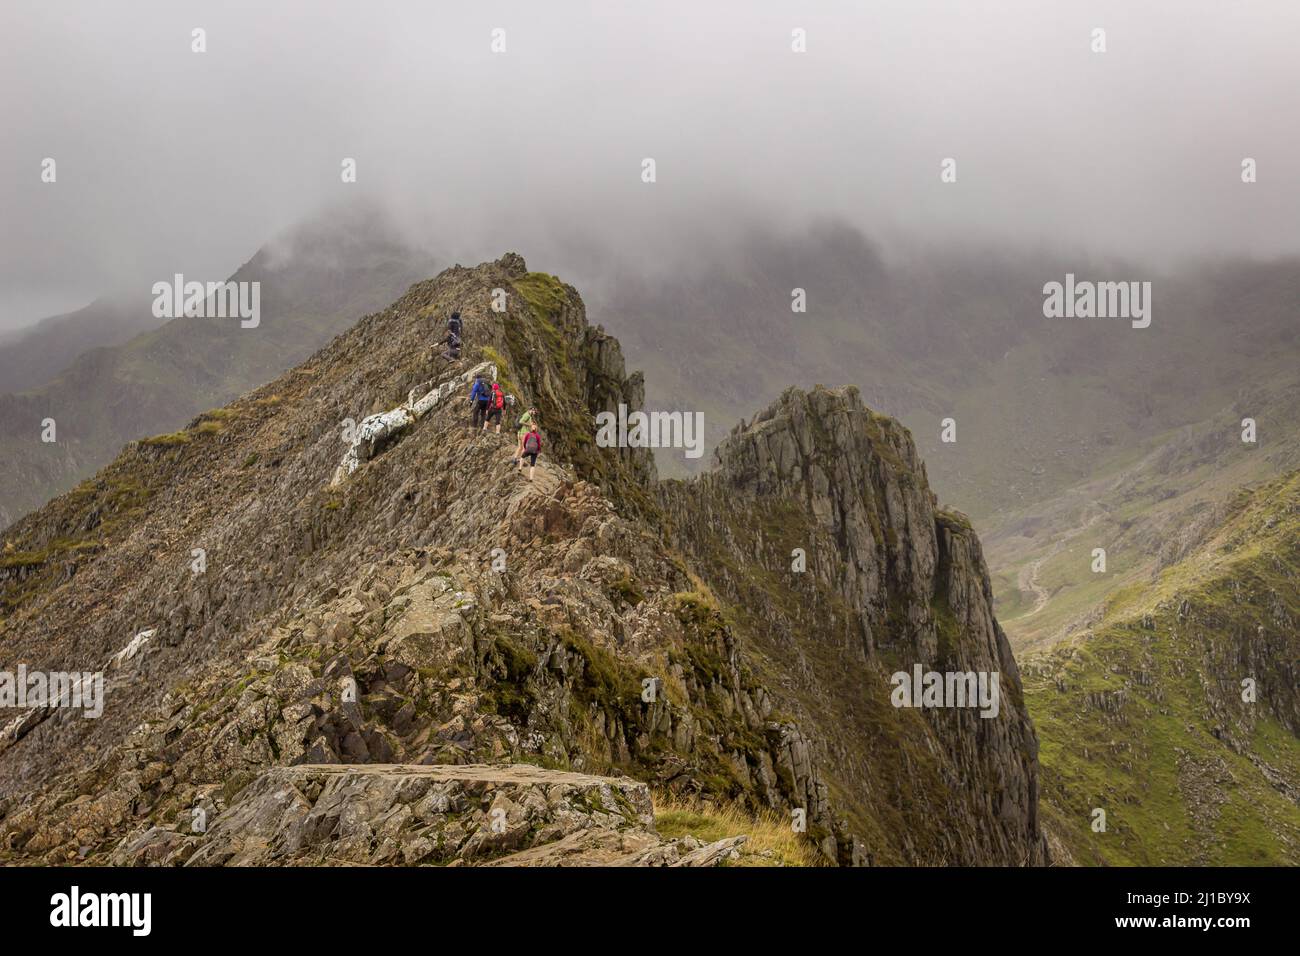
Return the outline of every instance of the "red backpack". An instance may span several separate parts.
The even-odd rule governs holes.
[[[492,382],[493,406],[497,409],[502,409],[504,405],[504,396],[500,386],[497,382]]]
[[[542,443],[540,434],[535,430],[530,432],[525,436],[524,443],[524,451],[528,454],[535,454],[540,452]]]

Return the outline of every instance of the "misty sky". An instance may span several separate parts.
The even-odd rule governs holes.
[[[796,226],[837,215],[893,249],[975,239],[1164,263],[1184,256],[1300,254],[1300,2],[1272,2],[804,2],[399,3],[395,2],[17,2],[0,7],[0,331],[183,271],[196,279],[222,279],[274,234],[331,202],[361,196],[393,206],[413,237],[466,264],[517,248],[543,268],[548,247],[589,245],[653,270],[689,259],[703,242],[725,245],[739,228]],[[1247,155],[1258,161],[1259,183],[1242,185],[1239,164]],[[940,183],[940,161],[957,159],[958,183]],[[358,183],[339,181],[343,157],[358,161]],[[42,158],[57,160],[57,184],[40,182]],[[656,159],[658,183],[640,181],[642,158]],[[1090,52],[1092,28],[1106,29],[1107,53]],[[207,29],[207,53],[190,52],[194,27]],[[807,30],[807,53],[790,52],[794,27]],[[492,29],[506,30],[506,53],[491,53]]]

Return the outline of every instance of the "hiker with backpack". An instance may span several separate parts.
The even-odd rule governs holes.
[[[524,452],[524,439],[529,430],[535,426],[537,413],[536,408],[529,408],[517,419],[517,435],[519,444],[512,462],[518,464],[522,467],[522,459]]]
[[[505,403],[505,396],[498,382],[492,381],[488,413],[483,425],[483,431],[487,430],[490,424],[495,423],[495,433],[500,434],[501,424]]]
[[[522,452],[519,462],[519,469],[522,474],[523,459],[527,457],[529,461],[528,480],[532,481],[537,458],[541,450],[542,444],[541,436],[535,425],[531,425],[529,431],[524,435],[521,446]]]
[[[472,427],[477,431],[481,425],[486,428],[489,405],[492,393],[483,375],[479,374],[475,378],[470,397],[470,402],[473,407]]]

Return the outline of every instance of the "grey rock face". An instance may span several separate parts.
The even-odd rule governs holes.
[[[911,437],[901,425],[864,407],[855,389],[818,389],[788,389],[774,405],[739,427],[716,449],[714,471],[689,482],[664,482],[660,495],[676,539],[702,577],[733,605],[745,609],[742,649],[762,655],[789,691],[777,705],[793,709],[815,744],[791,763],[797,779],[834,781],[850,821],[832,826],[842,858],[950,863],[1043,863],[1046,849],[1037,822],[1037,740],[1021,699],[1019,673],[1007,639],[993,616],[991,587],[978,540],[963,516],[938,509]],[[890,704],[893,672],[911,673],[918,663],[924,671],[997,673],[1002,694],[998,716],[989,720],[970,708],[896,709]],[[815,798],[815,786],[805,788],[819,824],[832,811]],[[882,812],[898,821],[890,828],[879,827]],[[854,841],[872,829],[880,835],[865,844]],[[932,825],[938,816],[946,821],[940,833]]]

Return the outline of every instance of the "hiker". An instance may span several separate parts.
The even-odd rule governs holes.
[[[519,462],[519,469],[522,474],[523,460],[526,456],[529,460],[528,480],[532,481],[537,458],[542,446],[541,436],[534,424],[525,435],[522,441],[522,452]]]
[[[537,412],[536,408],[528,408],[517,420],[518,447],[512,463],[520,464],[522,468],[522,461],[524,441],[526,435],[535,422]]]
[[[448,331],[454,333],[459,338],[462,334],[462,321],[459,311],[453,311],[448,321]]]
[[[479,429],[480,424],[486,428],[489,405],[492,395],[491,390],[481,372],[475,378],[470,397],[470,401],[473,406],[473,413],[472,426],[475,430]]]
[[[453,361],[460,359],[461,343],[461,339],[457,332],[449,330],[445,338],[436,344],[447,346],[441,356],[445,359]]]
[[[495,433],[499,435],[501,430],[501,424],[505,402],[505,396],[498,382],[494,381],[491,384],[491,392],[488,413],[483,425],[483,431],[487,430],[490,424],[495,423]]]

